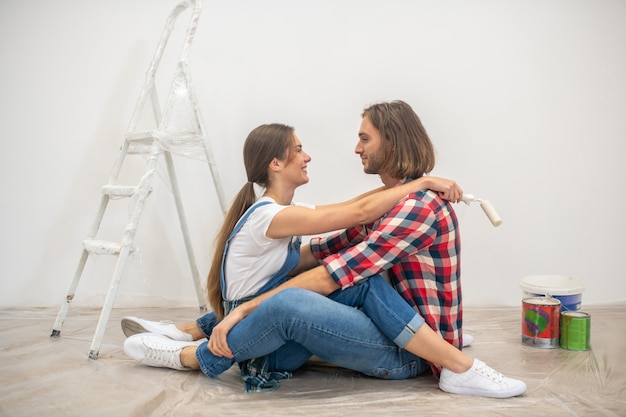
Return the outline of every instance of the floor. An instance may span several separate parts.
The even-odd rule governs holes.
[[[386,381],[365,377],[349,371],[313,362],[274,392],[245,394],[235,366],[218,379],[212,380],[197,372],[185,372],[140,366],[127,357],[121,349],[124,338],[119,323],[122,316],[131,315],[157,320],[166,318],[179,322],[195,318],[199,311],[193,308],[113,310],[97,361],[87,357],[100,310],[72,307],[59,338],[49,337],[58,309],[0,310],[0,415],[13,417],[30,416],[225,416],[370,416],[399,415],[457,416],[467,413],[484,416],[626,416],[626,363],[623,359],[626,346],[626,304],[583,307],[591,316],[591,351],[573,351],[560,348],[546,349],[524,345],[521,341],[521,308],[465,308],[465,332],[475,335],[475,343],[465,351],[507,375],[522,379],[527,383],[528,391],[524,396],[502,400],[454,395],[441,392],[431,374],[405,381]]]

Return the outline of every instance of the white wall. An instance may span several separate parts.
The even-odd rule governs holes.
[[[517,0],[513,1],[329,0],[206,1],[191,56],[191,69],[207,129],[214,145],[227,197],[231,199],[245,180],[240,149],[247,133],[258,124],[276,121],[294,125],[313,161],[310,166],[311,183],[297,192],[297,199],[317,204],[342,200],[379,184],[377,178],[365,176],[353,152],[362,107],[381,100],[404,99],[418,111],[440,155],[434,174],[456,179],[466,191],[491,200],[505,222],[494,229],[478,207],[457,206],[463,235],[463,275],[465,305],[520,305],[519,279],[530,274],[562,274],[575,276],[586,284],[583,305],[626,301],[622,262],[626,226],[623,220],[626,146],[626,3],[619,0]],[[99,187],[106,183],[167,14],[177,2],[168,0],[48,1],[0,0],[0,113],[2,122],[0,238],[1,242],[0,307],[58,306],[64,298],[99,201]],[[128,264],[116,306],[195,304],[195,297],[171,196],[163,180],[157,180],[135,241],[142,252]],[[221,218],[208,168],[200,162],[178,158],[179,175],[201,273],[208,271],[213,237]],[[115,260],[101,257],[89,262],[74,303],[99,306],[106,291]],[[103,225],[104,236],[117,239],[121,230],[112,219]],[[110,211],[124,222],[129,210],[125,202]],[[130,173],[141,173],[142,160],[128,159]]]

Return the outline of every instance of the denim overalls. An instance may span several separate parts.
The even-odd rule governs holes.
[[[237,300],[226,301],[225,262],[230,242],[237,234],[253,212],[259,207],[273,203],[268,201],[253,204],[238,221],[226,242],[224,252],[222,259],[220,278],[223,302],[225,314],[229,314],[234,308],[243,303],[280,285],[287,280],[287,274],[298,265],[300,256],[301,237],[293,237],[290,242],[287,249],[287,255],[284,263],[281,267],[274,275],[255,295]],[[292,377],[291,372],[269,372],[269,355],[263,357],[247,360],[239,363],[241,371],[241,376],[244,381],[246,392],[271,391],[276,389],[280,386],[278,380]]]

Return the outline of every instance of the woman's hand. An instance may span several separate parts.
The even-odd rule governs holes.
[[[439,196],[444,199],[452,202],[457,203],[461,200],[463,196],[463,192],[461,188],[455,181],[443,178],[428,176],[426,178],[430,181],[430,185],[428,188],[438,193]]]
[[[208,349],[215,355],[230,358],[235,358],[227,343],[227,336],[231,329],[240,321],[245,318],[245,314],[242,314],[242,310],[239,306],[233,310],[214,328],[208,343]]]

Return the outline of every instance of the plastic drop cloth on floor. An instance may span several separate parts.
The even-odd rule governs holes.
[[[322,416],[453,415],[508,416],[626,416],[626,410],[626,319],[626,304],[585,307],[581,310],[591,314],[591,351],[572,351],[560,348],[545,349],[524,345],[521,341],[521,307],[465,307],[465,332],[475,336],[475,343],[464,351],[507,375],[524,380],[529,388],[524,396],[502,400],[446,394],[439,390],[432,375],[427,374],[411,380],[388,381],[365,377],[350,371],[313,362],[295,374],[293,379],[282,381],[279,390],[268,393],[244,393],[237,366],[213,381],[199,372],[185,372],[141,366],[126,356],[121,348],[124,338],[120,325],[122,316],[132,315],[155,320],[168,319],[177,322],[191,321],[200,313],[195,308],[176,308],[113,309],[97,360],[86,359],[101,310],[72,306],[59,338],[49,337],[58,309],[0,310],[0,416],[286,416],[309,415]]]

